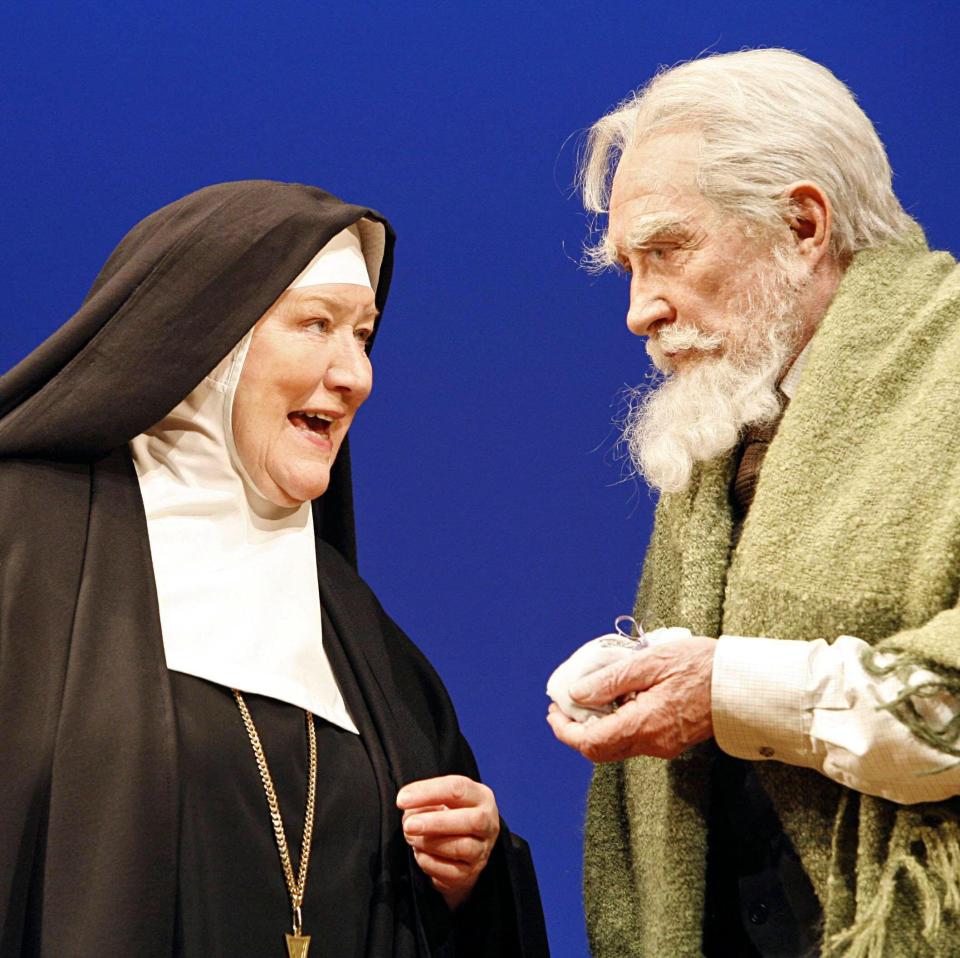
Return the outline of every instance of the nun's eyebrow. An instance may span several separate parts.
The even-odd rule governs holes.
[[[327,307],[333,306],[352,311],[356,308],[356,303],[334,292],[323,292],[311,290],[297,298],[297,307],[308,307],[315,304]],[[364,317],[376,320],[380,314],[379,310],[372,304],[363,309]]]

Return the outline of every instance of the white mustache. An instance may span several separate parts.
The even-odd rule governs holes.
[[[690,350],[697,350],[705,352],[711,352],[720,348],[725,340],[721,332],[707,333],[703,332],[691,326],[683,326],[669,325],[657,332],[653,340],[664,353],[672,353]]]

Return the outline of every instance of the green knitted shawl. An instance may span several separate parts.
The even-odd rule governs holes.
[[[948,253],[929,253],[919,229],[908,241],[856,254],[813,340],[801,382],[769,449],[740,542],[731,555],[730,457],[701,465],[687,491],[662,496],[637,598],[636,614],[705,635],[735,634],[809,640],[849,634],[900,654],[899,663],[927,663],[953,692],[960,688],[960,411],[960,269]],[[867,958],[960,955],[960,800],[906,807],[851,791],[808,769],[765,760],[754,766],[807,870],[825,912],[824,955]],[[588,806],[585,842],[585,903],[591,947],[595,957],[636,956],[679,957],[701,955],[708,787],[716,746],[710,741],[671,761],[641,758],[596,768]],[[925,729],[908,699],[893,712],[917,734],[937,743],[938,729]]]

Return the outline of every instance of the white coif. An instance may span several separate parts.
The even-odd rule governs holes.
[[[130,442],[145,508],[167,667],[249,693],[257,693],[299,706],[349,731],[358,732],[342,697],[323,646],[312,512],[309,502],[290,509],[274,505],[260,495],[241,464],[232,435],[232,404],[250,341],[252,330],[200,385],[158,424]],[[372,286],[357,232],[345,229],[319,252],[291,286],[341,282]]]

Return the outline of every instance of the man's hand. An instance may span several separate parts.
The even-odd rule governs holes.
[[[467,899],[487,862],[499,832],[499,815],[494,794],[490,788],[463,776],[449,775],[406,784],[397,794],[397,806],[403,810],[403,828],[405,840],[413,848],[415,860],[451,909],[455,909]]]
[[[616,701],[620,703],[614,713],[582,723],[571,720],[555,705],[550,706],[547,719],[558,739],[594,762],[619,761],[639,754],[672,759],[692,745],[712,737],[711,680],[716,640],[703,637],[690,637],[652,646],[593,673],[571,686],[571,697],[583,705],[596,707]]]

